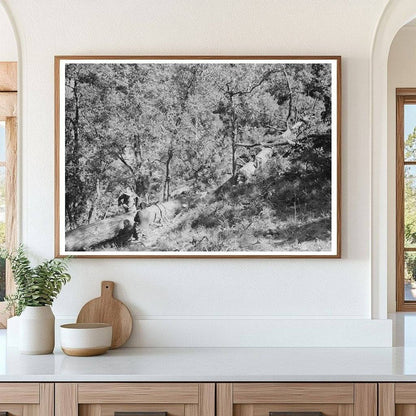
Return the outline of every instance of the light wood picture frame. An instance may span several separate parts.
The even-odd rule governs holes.
[[[282,258],[339,258],[341,254],[341,58],[337,56],[55,56],[55,256],[97,257]]]

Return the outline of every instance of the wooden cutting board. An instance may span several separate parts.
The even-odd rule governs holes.
[[[111,281],[103,281],[101,284],[101,296],[92,300],[85,304],[79,313],[77,319],[77,323],[107,323],[112,325],[112,340],[111,349],[119,348],[127,341],[131,334],[132,330],[132,317],[127,307],[120,301],[114,298],[113,294],[115,283]]]

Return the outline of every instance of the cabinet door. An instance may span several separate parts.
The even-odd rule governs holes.
[[[122,416],[126,414],[142,416],[215,416],[215,384],[211,383],[80,383],[74,384],[60,383],[55,385],[55,402],[56,416]]]
[[[380,416],[416,416],[416,383],[379,383],[379,410]]]
[[[372,383],[249,383],[222,383],[217,385],[217,416],[377,416],[377,385]]]
[[[50,383],[0,383],[0,415],[9,416],[53,416],[54,412],[54,385]]]

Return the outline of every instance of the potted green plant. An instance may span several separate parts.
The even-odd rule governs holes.
[[[19,352],[27,354],[47,354],[52,352],[54,348],[54,340],[55,318],[51,309],[51,305],[63,287],[71,279],[68,270],[68,258],[46,260],[33,268],[23,246],[19,246],[15,251],[1,250],[0,256],[9,260],[16,286],[16,293],[5,297],[9,310],[13,310],[15,315],[19,316]]]

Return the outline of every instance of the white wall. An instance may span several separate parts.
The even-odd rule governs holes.
[[[127,54],[212,54],[341,55],[343,59],[342,234],[343,258],[339,260],[295,260],[281,259],[259,260],[201,260],[81,259],[72,261],[72,280],[54,305],[55,314],[64,319],[73,319],[84,302],[98,294],[100,280],[112,279],[118,283],[117,295],[129,306],[138,323],[133,345],[254,345],[336,345],[348,343],[356,345],[389,345],[392,329],[387,321],[371,321],[370,224],[370,194],[369,67],[372,36],[387,0],[315,0],[226,0],[197,1],[175,0],[125,0],[121,1],[109,0],[39,0],[33,3],[22,0],[0,0],[9,6],[22,42],[21,88],[22,98],[21,116],[22,240],[36,257],[53,257],[54,122],[53,55]],[[252,337],[240,337],[249,331]]]
[[[10,20],[4,8],[0,6],[0,61],[18,61],[18,55],[16,41],[11,24]]]
[[[395,260],[396,240],[395,234],[396,230],[395,223],[395,194],[396,190],[395,183],[396,174],[395,170],[396,154],[396,88],[402,88],[409,87],[416,88],[416,25],[404,26],[396,35],[391,45],[388,63],[388,162],[388,184],[389,200],[388,211],[389,215],[388,232],[388,254],[388,304],[389,312],[395,312],[396,305],[395,300],[396,290],[395,286],[396,280],[396,264]]]

